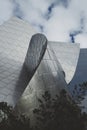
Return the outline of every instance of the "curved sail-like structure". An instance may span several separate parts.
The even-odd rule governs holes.
[[[33,120],[33,114],[32,110],[38,106],[38,98],[41,98],[43,93],[46,91],[49,91],[53,97],[57,94],[63,89],[65,89],[68,93],[66,78],[70,80],[69,76],[67,74],[63,69],[60,63],[62,63],[63,63],[64,57],[66,58],[66,55],[61,56],[59,54],[58,56],[58,48],[57,44],[55,49],[55,42],[54,45],[49,42],[47,42],[47,46],[43,56],[39,65],[36,71],[32,77],[32,78],[29,83],[23,94],[16,107],[16,110],[20,112],[25,113],[27,115]],[[70,51],[66,50],[68,51],[65,53],[69,54],[69,51],[71,52],[71,54],[68,56],[67,54],[67,59],[65,59],[64,65],[66,62],[67,66],[66,67],[70,67],[71,64],[71,70],[70,70],[72,75],[71,74],[72,78],[75,70],[75,69],[78,57],[79,53],[79,47],[76,43],[75,48],[75,53],[78,54],[74,57],[72,57],[72,60],[74,60],[67,63],[68,59],[69,59],[72,54],[72,51],[69,50]],[[32,49],[35,49],[36,47],[33,46],[33,45],[34,41],[38,41],[35,43],[37,47],[37,49],[37,51],[39,48],[38,43],[36,43],[40,41],[35,39],[36,35],[38,39],[39,39],[41,34],[37,34],[33,36],[30,44],[35,48]],[[27,68],[29,66],[29,73],[31,73],[32,68],[33,64],[32,62],[32,65],[28,65],[27,64]],[[36,60],[37,55],[38,57],[38,51],[37,52],[35,50],[36,57],[35,55],[34,58],[34,63]],[[32,55],[32,57],[28,58],[30,62],[33,57]],[[62,53],[62,49],[61,48],[61,53],[59,53],[60,54]],[[31,62],[29,63],[28,61],[28,64],[31,64]],[[67,46],[69,46],[70,47],[68,43]],[[69,71],[70,68],[68,68]],[[45,38],[44,40],[46,41]],[[72,47],[74,48],[73,45]],[[40,43],[41,45],[41,42]],[[59,61],[60,59],[60,62]]]
[[[55,54],[63,69],[65,73],[65,79],[68,85],[70,83],[74,76],[78,61],[79,56],[80,48],[79,44],[75,44],[74,42],[74,44],[66,43],[55,42],[49,41],[49,43],[53,50]]]
[[[74,75],[79,55],[79,44],[62,43],[58,42],[54,42],[48,41],[46,37],[42,34],[38,33],[26,22],[17,18],[12,18],[7,22],[3,24],[0,28],[0,101],[4,101],[14,106],[16,105],[16,107],[18,110],[26,113],[28,108],[30,114],[32,110],[32,109],[38,105],[37,100],[37,98],[41,96],[46,90],[50,92],[52,96],[59,93],[61,89],[65,89],[68,93],[67,84],[70,83]]]

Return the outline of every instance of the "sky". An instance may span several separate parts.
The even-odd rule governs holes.
[[[83,48],[87,48],[87,0],[0,0],[0,25],[2,24],[13,16],[16,16],[20,18],[29,22],[37,31],[42,33],[46,35],[48,39],[48,40],[53,41],[69,42],[72,44],[76,43],[80,43],[80,47]]]

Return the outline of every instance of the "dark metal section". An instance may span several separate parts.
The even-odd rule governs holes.
[[[21,98],[17,104],[15,108],[16,112],[19,112],[24,113],[33,121],[34,121],[34,117],[33,112],[32,110],[38,106],[38,98],[42,98],[42,94],[46,91],[49,91],[52,97],[53,97],[58,94],[59,94],[59,93],[62,89],[66,89],[67,92],[67,84],[65,80],[65,75],[61,65],[60,64],[57,57],[56,56],[53,49],[52,48],[48,43],[47,46],[45,53],[43,57],[43,60],[41,57],[41,62],[36,70],[36,71],[23,94]],[[31,64],[30,63],[30,69],[32,69],[31,67],[38,66],[37,65],[33,65]],[[35,48],[33,44],[33,48],[32,51]],[[36,56],[38,53],[37,51],[37,53],[35,52]],[[28,59],[29,61],[32,60],[32,59],[29,60],[30,56]],[[36,59],[35,56],[34,59]]]
[[[47,45],[47,41],[46,37],[42,34],[36,34],[34,35],[33,35],[30,41],[29,47],[27,53],[25,60],[25,61],[21,70],[20,74],[16,83],[15,88],[13,99],[14,104],[13,102],[14,106],[15,105],[22,94],[30,81],[38,67],[43,57],[46,50]],[[15,94],[18,90],[19,94],[17,96],[16,94],[16,98],[15,99]]]
[[[72,80],[71,81],[68,86],[71,88],[72,88],[77,84],[83,83],[83,82],[87,81],[87,49],[80,49],[80,53],[77,66],[75,74]]]
[[[47,40],[45,36],[41,34],[36,34],[34,35],[33,35],[30,41],[29,48],[28,48],[26,56],[25,61],[22,67],[18,78],[16,82],[14,92],[13,90],[14,95],[12,96],[13,100],[13,104],[12,104],[14,107],[21,96],[28,84],[33,76],[39,65],[42,59],[46,49],[47,45]],[[18,92],[18,93],[15,98],[15,93]],[[9,104],[9,101],[8,102]]]
[[[70,91],[72,94],[73,95],[76,97],[82,97],[78,95],[82,95],[82,93],[81,89],[78,88],[80,87],[79,84],[84,84],[82,83],[87,82],[87,49],[86,48],[84,49],[80,49],[80,53],[77,66],[75,74],[72,80],[69,84],[68,87]],[[83,97],[85,98],[82,98],[82,101],[80,105],[84,106],[86,108],[84,109],[87,113],[87,89],[85,89],[85,93]],[[75,86],[77,85],[77,90]],[[85,87],[81,88],[84,89],[84,88]],[[74,94],[73,92],[74,89]]]
[[[38,33],[38,34],[33,35],[31,39],[29,47],[27,53],[25,60],[25,66],[27,67],[29,75],[30,75],[30,80],[38,67],[43,57],[46,50],[47,45],[47,41],[46,37],[42,34]]]
[[[29,46],[28,51],[26,45],[21,43],[16,45],[16,43],[15,42],[10,45],[6,43],[6,52],[5,51],[1,43],[0,44],[1,49],[0,54],[0,72],[0,101],[4,101],[13,106],[15,106],[17,102],[23,93],[28,84],[32,77],[39,65],[41,61],[46,50],[47,44],[47,40],[45,36],[41,34],[34,34],[31,39],[30,43],[31,44],[27,43]],[[11,53],[11,55],[6,55],[5,53]],[[24,48],[20,47],[23,46]],[[20,49],[20,53],[17,53],[19,52]],[[18,52],[16,51],[18,50]],[[26,59],[25,57],[26,55]]]

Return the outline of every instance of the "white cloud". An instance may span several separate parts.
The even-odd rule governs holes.
[[[46,1],[47,0],[41,0],[43,1],[39,0],[26,0],[26,3],[25,0],[16,0],[16,2],[20,5],[20,9],[21,9],[24,15],[24,17],[22,17],[32,23],[37,23],[38,24],[43,22],[44,20],[43,16],[47,9],[49,5]]]
[[[70,14],[72,13],[69,11],[72,11],[68,9],[68,10],[62,7],[57,7],[53,9],[52,16],[47,22],[45,25],[45,29],[46,31],[45,33],[47,34],[48,38],[55,41],[55,40],[58,41],[69,41],[69,37],[70,39],[69,35],[70,31],[71,31],[78,28],[79,24],[78,25],[79,21],[80,20],[75,20],[75,16]]]
[[[83,48],[87,48],[87,34],[84,33],[82,34],[77,35],[75,39],[76,39],[76,43],[80,43],[80,47]]]
[[[77,31],[83,31],[79,33],[73,38],[75,38],[75,42],[81,42],[81,47],[87,47],[86,43],[86,39],[87,27],[87,0],[81,0],[83,1],[75,0],[65,0],[66,4],[67,2],[67,7],[64,6],[64,0],[0,0],[0,23],[1,23],[6,20],[8,20],[11,16],[15,14],[14,11],[14,6],[15,8],[17,3],[18,4],[19,10],[21,10],[22,14],[22,18],[28,21],[34,25],[39,32],[40,30],[39,24],[40,26],[41,24],[44,28],[43,33],[47,36],[49,40],[55,41],[59,41],[70,42],[70,32]],[[53,8],[51,10],[52,12],[47,11],[49,10],[47,9],[53,4],[54,4]],[[81,23],[81,17],[83,18],[85,24]],[[49,16],[49,12],[50,13],[50,16],[48,20],[46,17],[46,15]],[[83,30],[81,30],[82,28],[83,26]],[[19,16],[20,14],[20,12],[19,11]],[[82,24],[84,25],[81,25]]]
[[[70,41],[70,39],[69,35],[71,31],[79,31],[81,28],[81,26],[85,26],[84,27],[83,33],[80,34],[75,36],[75,42],[77,42],[81,44],[81,47],[87,47],[86,41],[87,41],[87,13],[87,1],[85,0],[81,1],[77,0],[72,0],[68,8],[67,9],[62,6],[55,6],[53,9],[51,17],[46,23],[44,26],[45,26],[45,34],[47,34],[49,40],[59,41],[63,41],[68,42]],[[81,25],[81,17],[85,18],[84,19],[84,25]]]
[[[1,24],[5,21],[9,19],[13,14],[13,11],[14,7],[12,3],[12,0],[0,0],[0,24]]]

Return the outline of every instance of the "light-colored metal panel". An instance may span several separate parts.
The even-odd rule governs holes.
[[[29,44],[31,36],[37,32],[26,22],[18,18],[14,17],[8,21],[4,23],[4,24],[0,26],[0,97],[0,101],[5,101],[14,106],[19,98],[23,92],[29,81],[29,72],[28,74],[27,70],[24,65],[25,58]],[[2,94],[4,96],[1,96]]]
[[[76,68],[79,56],[80,49],[80,45],[75,43],[73,44],[68,43],[54,42],[49,41],[49,44],[52,48],[55,54],[63,69],[65,73],[65,79],[68,84],[72,79],[75,73]]]
[[[28,110],[32,111],[32,109],[38,105],[37,100],[37,98],[41,96],[42,92],[43,94],[45,90],[49,90],[53,97],[56,93],[57,95],[61,89],[65,89],[67,90],[66,86],[71,80],[74,74],[76,66],[79,53],[79,48],[78,44],[74,44],[72,45],[68,43],[50,42],[46,43],[46,39],[43,34],[33,35],[35,39],[31,40],[31,43],[29,48],[29,43],[32,36],[32,35],[36,33],[36,31],[26,22],[17,18],[13,18],[6,22],[0,26],[0,101],[5,101],[14,106],[17,102],[23,92],[25,92],[24,93],[18,104],[18,109],[22,111],[24,113],[26,109],[31,108]],[[35,37],[36,35],[37,37],[36,39]],[[47,48],[46,46],[47,43]]]

